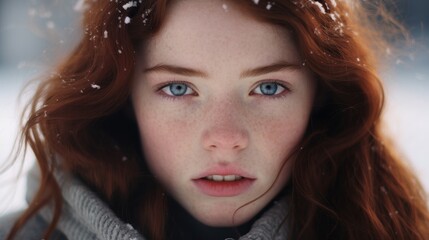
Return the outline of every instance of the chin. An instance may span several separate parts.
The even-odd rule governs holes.
[[[211,211],[205,211],[197,213],[191,213],[197,220],[206,225],[212,227],[234,227],[239,226],[251,220],[258,212],[253,213],[253,211],[248,211],[251,209],[242,208],[237,211],[237,209],[232,210],[228,209],[223,210],[219,208],[217,210]]]
[[[232,215],[227,216],[229,217],[220,217],[210,218],[197,218],[199,221],[205,225],[212,227],[235,227],[243,224],[252,218],[246,219],[237,219],[236,217],[233,219]]]

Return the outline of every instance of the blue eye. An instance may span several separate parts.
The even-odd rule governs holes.
[[[255,88],[254,93],[268,96],[277,95],[285,91],[286,89],[281,84],[274,82],[264,82],[266,83],[262,83]]]
[[[194,91],[184,83],[170,83],[162,88],[161,90],[168,95],[173,96],[178,96],[176,97],[192,94]]]

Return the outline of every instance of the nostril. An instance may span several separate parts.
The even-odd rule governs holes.
[[[248,144],[249,139],[248,138],[248,134],[243,130],[238,130],[235,128],[212,128],[208,131],[204,132],[202,136],[202,143],[205,149],[210,150],[230,150],[239,151],[246,148]]]

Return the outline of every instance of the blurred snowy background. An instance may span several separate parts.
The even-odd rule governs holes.
[[[79,24],[79,13],[74,9],[78,0],[35,0],[13,1],[0,0],[0,165],[6,163],[10,159],[8,155],[12,148],[19,124],[19,116],[24,103],[32,89],[23,93],[22,99],[18,102],[18,96],[25,83],[32,79],[37,78],[46,69],[57,61],[73,46],[80,35]],[[387,99],[386,118],[388,124],[388,130],[397,143],[399,149],[420,177],[425,187],[429,192],[429,147],[425,144],[429,144],[429,14],[429,0],[398,0],[399,18],[406,24],[413,35],[414,43],[412,47],[404,48],[408,54],[390,60],[384,75]],[[0,216],[7,212],[12,211],[25,206],[24,196],[25,186],[23,177],[18,178],[19,163],[15,165],[5,173],[0,174]],[[23,169],[24,174],[33,163],[33,156],[28,154]]]

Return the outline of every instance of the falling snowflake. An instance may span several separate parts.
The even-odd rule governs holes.
[[[50,29],[54,29],[55,27],[55,23],[52,21],[48,21],[46,24],[47,28]]]
[[[97,89],[98,90],[102,88],[98,85],[94,83],[92,83],[91,86],[93,89]]]
[[[129,1],[129,2],[125,4],[122,6],[124,10],[126,10],[132,7],[137,7],[137,1]]]
[[[223,5],[222,3],[222,7],[226,13],[227,11],[228,13],[228,5],[224,3]]]
[[[326,11],[322,3],[312,0],[309,0],[309,3],[318,7],[321,13],[326,14]],[[302,6],[303,8],[303,5]]]
[[[78,1],[74,6],[74,10],[78,12],[83,12],[89,7],[88,4],[85,3],[85,0],[78,0]]]

